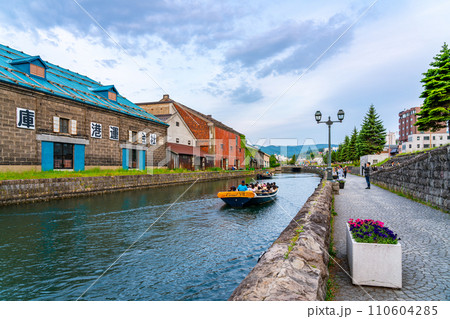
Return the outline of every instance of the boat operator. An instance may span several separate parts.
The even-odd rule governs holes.
[[[248,187],[246,185],[244,179],[238,187],[237,186],[237,191],[247,191],[248,189]]]

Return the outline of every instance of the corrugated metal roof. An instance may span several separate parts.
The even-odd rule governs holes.
[[[164,125],[168,125],[119,94],[117,94],[117,102],[112,101],[97,94],[95,92],[99,87],[108,88],[115,86],[104,86],[99,82],[93,80],[87,77],[42,60],[37,56],[31,56],[21,52],[0,44],[0,81],[16,85],[30,89],[62,97],[91,105],[97,107],[129,115]],[[27,62],[35,60],[37,57],[47,66],[46,73],[46,79],[28,75],[11,64],[12,60],[19,61]]]

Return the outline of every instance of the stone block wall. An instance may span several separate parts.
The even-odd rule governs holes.
[[[394,160],[400,164],[371,173],[371,181],[391,190],[398,191],[412,196],[418,199],[425,201],[446,211],[450,211],[450,146],[445,146],[423,153],[412,155],[404,159],[399,155],[400,161]]]
[[[173,184],[191,183],[198,179],[198,181],[209,181],[234,178],[239,177],[251,177],[263,171],[253,171],[210,172],[177,173],[171,174],[112,176],[42,179],[12,180],[0,181],[0,205],[16,204],[21,203],[65,198],[88,195],[92,195],[116,191],[133,189],[154,187]]]
[[[331,207],[332,197],[331,182],[321,182],[299,212],[278,238],[265,253],[257,264],[230,296],[229,300],[302,300],[307,301],[324,300],[326,293],[326,284],[329,276],[328,269],[330,233]]]
[[[156,166],[166,158],[166,148],[167,126],[147,120],[78,102],[18,87],[0,82],[0,166],[28,166],[41,164],[41,141],[37,140],[37,134],[44,134],[61,137],[71,137],[89,141],[85,151],[85,166],[107,166],[122,167],[122,152],[120,145],[129,141],[128,131],[144,131],[148,133],[147,142],[149,142],[149,134],[157,134],[157,145],[148,145],[147,160],[149,166]],[[16,121],[16,107],[29,109],[35,111],[35,130],[17,128]],[[77,131],[74,135],[67,133],[53,133],[53,116],[77,121]],[[90,122],[102,123],[102,139],[90,138]],[[119,141],[109,139],[109,126],[119,126]]]

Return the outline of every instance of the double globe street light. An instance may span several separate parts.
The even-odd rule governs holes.
[[[328,118],[328,121],[321,121],[322,117],[322,113],[320,111],[316,111],[315,116],[315,118],[317,122],[317,124],[322,123],[324,123],[328,125],[328,157],[327,176],[327,180],[332,180],[331,156],[331,125],[338,122],[342,123],[345,114],[343,110],[341,109],[337,112],[338,121],[331,121],[330,115]]]

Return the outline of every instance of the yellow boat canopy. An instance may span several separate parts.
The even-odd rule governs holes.
[[[236,198],[240,197],[251,198],[255,197],[255,193],[252,191],[226,191],[224,192],[220,192],[216,195],[220,198],[229,198],[231,197]]]

